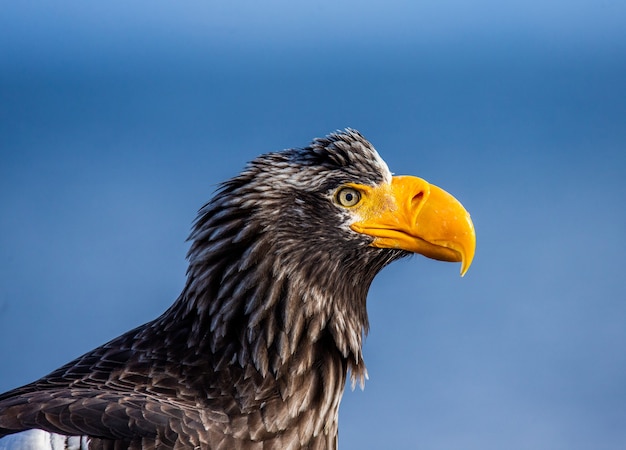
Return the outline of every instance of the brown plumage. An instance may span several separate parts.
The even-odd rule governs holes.
[[[251,162],[240,175],[224,183],[213,199],[201,209],[190,237],[188,280],[179,298],[163,315],[93,350],[39,380],[0,396],[0,436],[35,428],[67,436],[88,436],[82,443],[92,449],[116,448],[289,449],[331,449],[336,447],[338,407],[349,371],[354,380],[362,380],[366,373],[361,353],[363,337],[368,329],[366,295],[373,277],[387,264],[414,251],[439,259],[463,261],[465,271],[473,255],[473,232],[468,215],[460,226],[467,237],[456,242],[457,238],[420,236],[409,243],[371,230],[372,215],[390,202],[392,175],[369,142],[353,129],[316,140],[308,147],[263,155]],[[412,220],[427,215],[426,198],[436,196],[433,186],[427,184],[409,197],[415,211]],[[399,216],[397,208],[390,207],[390,217]]]

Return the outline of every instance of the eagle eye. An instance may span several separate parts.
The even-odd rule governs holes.
[[[344,207],[352,207],[359,203],[361,199],[361,194],[358,190],[351,187],[341,187],[337,192],[335,197],[338,204]]]

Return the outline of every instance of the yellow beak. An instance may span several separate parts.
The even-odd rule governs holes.
[[[350,226],[354,231],[374,237],[372,246],[380,248],[395,248],[421,254],[427,257],[444,261],[461,262],[461,276],[465,275],[471,264],[474,256],[476,239],[473,224],[468,213],[459,201],[442,189],[419,178],[408,176],[395,176],[391,183],[374,187],[354,184],[350,186],[361,191],[362,198],[359,204],[353,208],[359,219]]]

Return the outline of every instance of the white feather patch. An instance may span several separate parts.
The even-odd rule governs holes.
[[[23,432],[12,434],[0,439],[0,450],[88,450],[88,438],[84,436],[67,436],[51,433],[37,429],[31,429]]]

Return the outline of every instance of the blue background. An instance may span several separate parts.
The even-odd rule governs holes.
[[[248,160],[263,152],[308,144],[312,138],[346,126],[359,129],[376,147],[395,173],[419,175],[453,193],[470,210],[479,236],[475,262],[465,278],[458,277],[459,266],[414,257],[385,268],[372,286],[368,302],[372,328],[364,350],[370,375],[364,392],[345,392],[340,417],[341,449],[626,449],[626,285],[623,266],[626,238],[626,6],[623,1],[390,1],[377,3],[320,1],[148,2],[11,2],[0,8],[0,391],[29,382],[88,350],[160,314],[175,298],[184,284],[186,237],[196,212],[220,182],[237,173]]]

